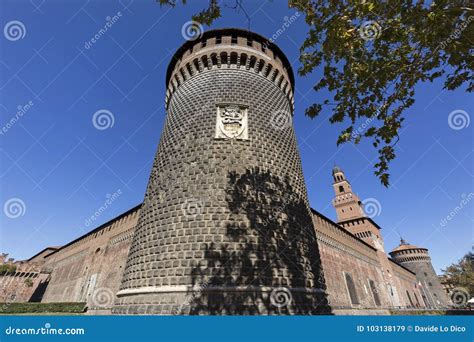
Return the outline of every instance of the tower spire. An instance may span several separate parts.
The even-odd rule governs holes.
[[[333,181],[334,179],[333,185],[335,196],[333,204],[336,209],[337,217],[339,222],[345,221],[351,219],[365,217],[365,214],[363,210],[362,204],[359,198],[352,190],[350,182],[347,180],[343,171],[340,167],[336,166],[332,169]]]
[[[369,218],[365,214],[361,200],[359,198],[352,190],[351,184],[347,179],[342,169],[336,166],[335,165],[332,172],[334,181],[333,185],[335,196],[333,203],[336,210],[337,218],[337,222],[344,228],[364,241],[370,244],[376,248],[383,251],[383,240],[379,231],[380,229],[378,225]]]

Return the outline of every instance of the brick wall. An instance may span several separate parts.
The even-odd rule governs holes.
[[[51,270],[50,280],[42,301],[47,302],[86,302],[89,310],[98,310],[105,311],[109,310],[113,304],[119,286],[131,241],[139,215],[139,207],[134,208],[67,245],[48,256],[44,267]]]

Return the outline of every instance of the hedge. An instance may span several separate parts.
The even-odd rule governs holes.
[[[32,313],[82,313],[86,311],[86,303],[70,302],[63,302],[61,303],[0,303],[0,314],[9,314]]]

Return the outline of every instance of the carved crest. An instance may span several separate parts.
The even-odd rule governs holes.
[[[227,105],[223,106],[217,106],[216,133],[215,138],[232,139],[240,139],[244,140],[248,139],[248,130],[247,109],[237,105]]]

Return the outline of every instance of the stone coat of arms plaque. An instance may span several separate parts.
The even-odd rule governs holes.
[[[218,105],[217,108],[216,129],[215,136],[216,139],[231,139],[248,140],[248,111],[245,107],[237,105]]]

